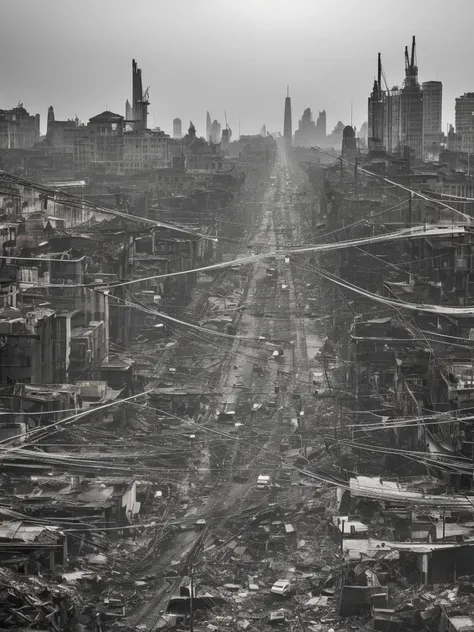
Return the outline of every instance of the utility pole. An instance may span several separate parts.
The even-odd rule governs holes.
[[[312,224],[313,234],[316,229],[317,221],[316,206],[314,193],[313,191],[312,203],[311,214],[312,220]]]
[[[194,567],[195,566],[191,565],[190,574],[190,628],[190,632],[194,632],[194,626],[193,628],[194,620],[194,610],[193,606],[194,592]]]
[[[358,159],[356,156],[355,160],[354,171],[354,192],[356,196],[357,194],[358,174]]]

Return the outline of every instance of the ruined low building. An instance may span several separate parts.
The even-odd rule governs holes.
[[[132,524],[141,510],[141,505],[137,498],[137,484],[133,477],[110,477],[86,478],[63,475],[56,480],[37,476],[9,484],[2,492],[2,498],[19,511],[27,512],[29,516],[40,517],[45,521],[61,524],[62,517],[70,524],[70,519],[76,520],[78,526],[84,527],[84,533],[90,527],[99,526],[104,528],[111,527],[126,527]]]
[[[53,309],[37,308],[30,311],[4,310],[0,313],[0,383],[6,385],[18,382],[44,384],[56,382],[57,362],[63,364],[66,358],[56,357],[57,349],[53,343],[59,335],[59,328],[60,320]]]
[[[34,524],[30,524],[26,521],[6,521],[0,523],[0,564],[26,575],[32,575],[43,574],[48,571],[54,572],[57,566],[63,567],[66,562],[68,555],[67,539],[64,533],[56,527]]]

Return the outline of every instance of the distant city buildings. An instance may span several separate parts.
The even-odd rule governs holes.
[[[415,37],[413,36],[411,51],[411,55],[409,57],[408,47],[405,48],[405,80],[400,96],[400,143],[402,147],[409,147],[415,158],[419,160],[423,159],[423,95],[418,80],[418,69],[415,58],[416,48]]]
[[[168,144],[169,136],[160,130],[127,129],[124,117],[109,111],[105,111],[91,118],[74,144],[74,156],[75,170],[80,173],[90,170],[111,175],[123,175],[137,171],[150,170],[166,166],[168,159]]]
[[[295,144],[298,147],[312,147],[314,146],[328,148],[340,148],[343,136],[344,124],[339,120],[330,135],[327,134],[326,110],[320,111],[315,124],[312,113],[310,108],[306,108],[303,113],[302,117],[299,121],[298,129],[294,132]]]
[[[442,83],[439,81],[422,82],[423,108],[423,154],[425,159],[434,161],[438,159],[441,145],[443,139],[442,124]]]
[[[342,121],[338,121],[331,133],[326,138],[326,147],[340,148],[342,144],[343,140],[343,135],[345,127],[346,127]]]
[[[378,56],[378,71],[368,102],[368,148],[370,152],[397,154],[402,153],[406,147],[414,159],[421,160],[438,160],[443,137],[442,130],[442,83],[438,81],[427,81],[420,86],[418,79],[418,68],[416,60],[416,41],[413,35],[411,51],[405,48],[405,78],[402,87],[382,88],[383,73],[380,52]]]
[[[85,129],[85,126],[81,124],[77,117],[66,121],[59,121],[55,119],[54,109],[51,105],[48,109],[47,126],[46,141],[47,145],[60,153],[73,153],[76,141],[80,140],[81,136]]]
[[[344,127],[343,132],[342,142],[341,157],[348,159],[356,158],[359,152],[358,150],[355,129],[349,125]]]
[[[173,121],[173,138],[177,140],[183,139],[182,138],[182,123],[180,118],[175,118]]]
[[[458,150],[469,154],[474,152],[474,92],[468,92],[455,99],[455,131],[457,139],[457,144]]]
[[[40,114],[30,115],[20,102],[18,106],[10,110],[0,110],[0,149],[28,149],[33,147],[40,141]]]
[[[211,142],[215,144],[219,144],[221,139],[221,126],[219,122],[215,119],[212,123],[211,128],[211,132],[209,142]]]
[[[359,129],[358,134],[359,143],[359,147],[362,149],[367,149],[367,131],[368,127],[367,122],[364,122]]]
[[[288,145],[292,145],[292,119],[291,102],[291,98],[289,95],[289,90],[287,90],[287,95],[285,99],[284,118],[284,132],[283,134],[285,141]]]
[[[221,148],[223,151],[227,150],[232,137],[232,132],[231,128],[227,125],[225,129],[222,131],[221,144]]]
[[[147,121],[149,100],[148,99],[148,88],[143,92],[142,79],[142,71],[137,67],[137,63],[133,58],[132,63],[132,105],[131,103],[133,125],[134,129],[140,131],[148,128]]]
[[[125,109],[125,117],[126,121],[131,123],[133,120],[133,109],[128,99],[126,100]]]
[[[207,111],[206,116],[206,128],[205,141],[215,144],[219,144],[221,141],[221,124],[215,119],[212,121],[209,111]]]
[[[384,145],[388,153],[398,153],[400,150],[400,103],[401,91],[398,86],[394,86],[385,92],[384,97]],[[370,137],[370,131],[368,131],[369,139]]]
[[[302,147],[310,147],[313,145],[317,144],[317,138],[316,125],[313,119],[311,110],[309,107],[304,110],[302,117],[299,121],[298,129],[295,132],[295,145]]]
[[[378,70],[377,77],[374,81],[373,88],[368,100],[368,126],[369,132],[368,147],[370,152],[381,152],[385,151],[385,106],[385,94],[382,89],[381,82],[382,73],[381,56],[379,52],[378,57]]]
[[[326,141],[327,131],[326,112],[327,111],[323,110],[319,112],[318,118],[316,122],[316,140],[318,144],[322,144]]]
[[[206,134],[205,138],[208,143],[211,139],[212,131],[212,124],[211,117],[209,111],[207,111],[206,116]]]

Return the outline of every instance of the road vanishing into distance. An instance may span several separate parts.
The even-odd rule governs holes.
[[[199,485],[204,494],[190,502],[183,520],[188,527],[166,542],[165,550],[161,545],[159,532],[143,567],[143,573],[161,578],[156,589],[126,621],[130,627],[146,624],[148,631],[168,625],[167,604],[204,553],[213,539],[213,535],[231,515],[276,499],[274,490],[271,495],[256,489],[258,475],[268,475],[274,480],[285,465],[280,449],[281,442],[286,442],[292,425],[304,426],[300,400],[310,391],[309,370],[304,317],[298,308],[293,266],[288,257],[255,260],[243,270],[237,293],[236,312],[236,335],[230,345],[221,349],[219,369],[212,384],[216,395],[203,424],[221,434],[207,433],[207,445],[195,462],[195,471],[199,473],[199,482],[191,483],[188,475],[181,480],[181,493],[189,486]],[[234,248],[234,258],[252,253],[274,252],[302,242],[308,224],[302,222],[301,212],[293,196],[306,177],[297,167],[288,161],[284,150],[281,146],[270,176],[255,183],[248,195],[255,203],[248,205],[256,215],[247,219],[251,228]],[[226,423],[217,421],[216,410],[229,412]],[[202,523],[193,528],[188,525],[190,515]],[[258,342],[250,344],[242,338],[252,338]],[[289,474],[293,479],[299,474],[288,469]],[[202,369],[206,369],[206,357],[202,358]],[[226,270],[233,274],[233,267]]]

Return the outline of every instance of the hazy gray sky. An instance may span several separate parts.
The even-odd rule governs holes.
[[[305,106],[310,106],[315,114],[320,109],[327,109],[329,129],[340,119],[350,123],[350,104],[353,100],[354,124],[358,126],[367,118],[367,98],[373,84],[377,54],[380,50],[389,85],[400,84],[404,73],[404,46],[410,44],[413,33],[417,36],[419,79],[444,81],[444,122],[454,122],[454,97],[466,91],[474,91],[474,39],[471,34],[474,21],[474,0],[302,0],[71,0],[0,0],[0,108],[11,108],[21,100],[31,113],[40,112],[43,130],[48,105],[54,105],[57,119],[79,116],[84,121],[107,108],[123,115],[125,99],[131,96],[131,58],[136,58],[143,74],[144,86],[150,85],[149,122],[171,133],[172,119],[178,115],[186,128],[190,118],[203,135],[206,110],[223,122],[225,109],[230,125],[237,134],[239,117],[242,133],[257,133],[264,122],[270,131],[282,130],[286,84],[290,84],[294,128]]]

